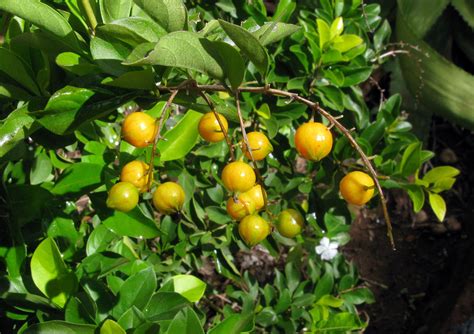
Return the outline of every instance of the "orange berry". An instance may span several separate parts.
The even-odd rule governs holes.
[[[198,128],[199,133],[204,140],[211,142],[217,142],[222,141],[225,137],[223,133],[218,120],[213,112],[208,112],[202,116],[199,123]],[[217,112],[218,117],[227,133],[228,127],[228,123],[225,117]]]
[[[313,161],[318,161],[327,156],[332,149],[333,139],[331,132],[324,124],[310,121],[301,125],[297,130],[295,134],[295,145],[298,152],[305,159]]]
[[[256,214],[252,214],[245,217],[240,221],[238,229],[240,235],[247,245],[253,246],[264,240],[271,232],[270,224],[263,218]]]
[[[249,190],[242,194],[245,194],[249,196],[251,200],[255,203],[255,208],[256,210],[260,210],[265,207],[264,193],[266,197],[266,193],[265,190],[261,187],[262,186],[258,184],[254,186]]]
[[[128,163],[122,168],[120,176],[120,180],[124,182],[129,182],[139,189],[140,192],[144,192],[147,190],[148,180],[149,179],[148,174],[149,166],[144,162],[139,160],[135,160]]]
[[[230,197],[227,202],[226,208],[229,215],[235,220],[240,220],[246,216],[255,212],[255,204],[248,194],[247,196],[246,193],[242,193],[238,198],[238,201],[235,201],[233,197]]]
[[[342,196],[348,203],[361,206],[368,202],[372,197],[374,193],[374,189],[375,185],[373,179],[367,174],[363,172],[357,171],[353,171],[344,176],[340,182],[339,187]]]
[[[304,223],[304,219],[302,215],[297,210],[291,209],[287,209],[280,212],[278,217],[276,226],[279,233],[283,236],[288,238],[292,238],[301,233]]]
[[[137,206],[139,199],[139,193],[137,188],[132,184],[128,182],[119,182],[110,189],[106,203],[107,207],[120,211],[125,212],[131,211],[133,209]]]
[[[183,206],[185,199],[185,193],[182,187],[178,184],[174,182],[167,182],[158,186],[154,193],[152,198],[155,208],[159,211],[164,214],[169,214],[177,212],[181,210]]]
[[[122,135],[123,139],[132,145],[139,148],[144,148],[153,143],[157,128],[154,118],[143,112],[134,112],[128,115],[127,115],[123,122],[122,127]]]
[[[223,170],[221,175],[222,181],[227,190],[231,192],[244,192],[251,189],[255,184],[256,180],[256,176],[254,171],[250,165],[246,163],[239,161],[235,161],[237,162],[232,162],[226,165]]]
[[[265,159],[267,155],[273,151],[273,148],[269,140],[266,135],[261,132],[251,132],[246,135],[251,149],[254,160],[259,161]],[[243,151],[245,155],[249,159],[251,159],[250,153],[247,149],[245,143],[242,143]]]

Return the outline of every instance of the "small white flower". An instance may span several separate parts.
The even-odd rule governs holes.
[[[331,260],[336,256],[338,252],[337,250],[338,246],[339,246],[337,242],[330,242],[329,238],[325,237],[323,237],[320,242],[320,245],[315,247],[315,250],[317,254],[321,255],[321,259],[324,260]]]

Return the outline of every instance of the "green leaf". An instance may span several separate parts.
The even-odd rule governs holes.
[[[90,45],[90,49],[92,56],[95,61],[104,72],[117,76],[124,73],[128,70],[122,63],[130,53],[131,46],[113,37],[97,31],[96,35],[91,40]]]
[[[56,321],[49,321],[41,323],[35,324],[27,328],[23,333],[26,334],[95,334],[96,325],[77,324],[63,321],[54,320]]]
[[[110,252],[104,252],[100,253],[95,253],[82,259],[82,261],[77,270],[77,274],[81,279],[84,275],[88,277],[97,279],[110,274],[110,273],[114,272],[130,262],[130,260],[116,253]]]
[[[438,0],[434,1],[430,0],[419,0],[415,1],[407,0],[399,0],[397,9],[403,14],[405,18],[412,28],[413,33],[423,38],[433,26],[438,19],[442,14],[451,1],[452,0]],[[430,6],[430,11],[426,11],[427,6]]]
[[[409,196],[413,203],[413,209],[415,212],[419,212],[423,207],[425,202],[425,194],[422,186],[417,185],[413,185],[411,184],[409,185],[405,185],[404,188],[406,189]]]
[[[325,295],[321,297],[317,302],[318,305],[328,306],[334,308],[339,308],[344,304],[344,300],[339,298],[337,298],[331,295]]]
[[[435,193],[429,192],[429,202],[432,209],[439,221],[443,221],[446,213],[446,204],[443,198],[439,195]]]
[[[143,324],[147,323],[143,314],[139,309],[134,306],[133,306],[124,313],[118,320],[118,322],[123,329],[128,331],[128,330],[136,328]],[[136,333],[136,331],[133,332]]]
[[[128,17],[113,21],[107,24],[98,26],[96,30],[106,36],[110,36],[133,46],[136,46],[142,43],[151,42],[157,42],[159,38],[165,35],[166,31],[159,25],[147,19],[139,17]]]
[[[420,167],[421,161],[421,154],[422,142],[416,142],[411,144],[406,148],[399,166],[399,170],[402,176],[407,177],[414,174]]]
[[[8,117],[0,122],[0,158],[4,156],[7,153],[29,134],[35,120],[28,113],[28,103],[10,113]]]
[[[147,305],[151,298],[153,293],[157,287],[157,283],[155,273],[152,267],[149,267],[129,277],[123,284],[119,292],[117,305],[114,306],[112,313],[117,320],[127,309],[133,306],[137,307],[138,309],[142,309]]]
[[[335,38],[333,41],[332,47],[342,53],[343,53],[362,44],[363,42],[362,38],[357,35],[350,34],[346,34]]]
[[[224,321],[220,322],[219,324],[208,331],[208,334],[238,334],[246,332],[253,332],[254,328],[255,315],[251,312],[247,312],[240,314],[234,314],[225,317]]]
[[[54,195],[63,195],[69,193],[76,193],[85,192],[94,188],[102,184],[102,171],[104,166],[98,164],[88,163],[76,163],[64,170],[60,178],[51,191]]]
[[[0,83],[0,99],[7,98],[5,99],[22,100],[29,100],[31,97],[30,93],[29,93],[23,89],[14,85],[12,85],[4,83]]]
[[[332,40],[337,37],[339,37],[342,33],[344,29],[343,17],[337,17],[332,23],[330,29],[330,40]]]
[[[440,180],[440,179],[449,178],[453,178],[459,175],[460,171],[457,169],[453,167],[449,166],[439,166],[441,167],[436,167],[427,172],[423,177],[422,180],[430,183],[434,183]]]
[[[118,237],[103,224],[101,224],[95,227],[95,228],[89,236],[87,241],[86,248],[86,252],[87,256],[106,250],[112,240]]]
[[[129,89],[136,89],[151,90],[155,88],[155,76],[151,69],[147,69],[145,70],[128,72],[123,74],[117,78],[109,80],[104,80],[102,83],[109,86],[124,88]]]
[[[203,330],[199,319],[196,314],[191,308],[187,307],[179,312],[174,318],[171,322],[168,328],[167,334],[177,334],[175,333],[184,334],[204,334],[204,330]]]
[[[323,296],[331,293],[334,283],[334,278],[332,274],[328,272],[326,272],[321,278],[318,282],[314,291],[315,298],[317,301],[323,297]]]
[[[359,305],[364,303],[371,304],[375,302],[375,299],[373,293],[367,288],[359,288],[342,294],[341,297],[345,300],[354,305]]]
[[[102,325],[100,329],[100,334],[126,334],[125,330],[117,323],[114,321],[110,319],[107,319]]]
[[[269,44],[277,42],[293,34],[301,28],[296,25],[278,22],[268,22],[252,34],[258,38],[261,45],[265,46]]]
[[[219,20],[220,25],[233,42],[237,45],[240,49],[253,63],[259,71],[263,74],[267,73],[269,62],[268,55],[266,50],[256,37],[248,31],[241,27],[227,22],[222,20]]]
[[[30,184],[35,185],[39,184],[43,182],[48,178],[51,173],[52,169],[52,165],[48,155],[42,152],[36,158],[30,171]]]
[[[169,32],[172,32],[180,30],[185,30],[187,27],[187,12],[186,7],[181,0],[133,0],[137,5],[152,18],[158,22],[161,26]]]
[[[72,52],[64,52],[59,54],[56,58],[56,64],[65,70],[75,74],[81,76],[89,74],[96,74],[100,73],[100,68],[96,65],[91,63],[80,55]]]
[[[196,302],[200,300],[204,294],[206,288],[206,284],[202,281],[196,277],[191,275],[177,275],[172,277],[174,287],[174,291],[180,294],[191,302]]]
[[[3,59],[0,63],[0,70],[16,81],[32,93],[36,95],[41,95],[37,84],[34,79],[34,75],[31,68],[18,56],[14,53],[6,48],[0,47],[0,59]],[[1,9],[1,2],[0,7]]]
[[[49,6],[37,0],[22,0],[21,5],[14,1],[4,0],[6,1],[0,1],[0,9],[22,18],[56,37],[58,39],[63,41],[77,51],[81,50],[74,31],[65,18],[55,10]]]
[[[228,78],[233,88],[238,87],[242,81],[245,69],[242,58],[236,49],[226,43],[209,40],[196,33],[184,31],[180,31],[171,33],[162,37],[151,52],[147,51],[149,45],[139,46],[141,52],[146,52],[145,57],[137,61],[137,53],[135,49],[130,58],[123,64],[130,65],[158,65],[183,68],[201,72],[213,78],[223,81]]]
[[[56,244],[52,238],[47,238],[40,243],[34,252],[31,261],[31,273],[33,281],[40,291],[44,293],[48,297],[56,304],[62,308],[66,304],[67,300],[72,294],[76,290],[77,282],[76,276],[73,273],[69,272],[64,262]]]
[[[322,19],[318,19],[316,20],[318,29],[319,37],[319,45],[320,49],[323,49],[327,43],[331,40],[330,36],[331,36],[330,32],[330,28],[328,24],[323,20]]]
[[[40,219],[43,215],[44,210],[47,205],[49,205],[53,197],[49,191],[39,186],[23,185],[11,185],[7,187],[7,191],[9,200],[10,210],[12,214],[12,218],[17,224],[22,225],[30,222],[36,219]]]
[[[167,161],[179,159],[183,157],[192,150],[199,137],[198,129],[198,125],[201,118],[202,114],[192,110],[188,110],[183,118],[177,123],[175,127],[168,131],[164,136],[165,140],[160,141],[157,146],[160,153],[160,161]]]
[[[389,40],[391,35],[391,29],[390,24],[388,20],[384,20],[383,24],[378,28],[374,35],[374,44],[375,50],[381,50],[384,46]]]
[[[100,10],[101,15],[103,23],[108,23],[113,21],[117,19],[125,18],[129,17],[131,10],[133,2],[132,0],[99,0]]]
[[[146,307],[143,311],[148,320],[154,322],[162,320],[170,320],[174,318],[177,313],[185,307],[190,305],[189,301],[178,293],[174,292],[161,291],[154,294]]]
[[[473,29],[474,29],[474,6],[472,2],[468,0],[452,0],[451,2],[452,6],[454,6],[459,13],[464,19],[467,24]]]
[[[147,239],[156,237],[160,235],[160,233],[154,221],[143,214],[138,207],[127,213],[124,213],[116,210],[113,215],[106,219],[103,223],[105,226],[115,233],[120,236],[136,237],[137,238],[141,237]]]

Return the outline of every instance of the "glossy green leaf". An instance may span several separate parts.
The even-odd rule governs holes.
[[[452,178],[457,176],[460,172],[458,169],[450,166],[441,166],[433,168],[429,171],[423,176],[422,180],[430,183],[434,183],[444,178]]]
[[[148,45],[144,48],[140,46],[142,52],[146,52],[143,58],[137,61],[137,52],[133,52],[131,58],[127,60],[124,64],[129,65],[158,65],[183,68],[201,72],[213,78],[223,81],[228,78],[233,88],[238,87],[243,79],[243,75],[245,70],[242,58],[235,48],[226,43],[215,41],[211,41],[202,37],[196,33],[184,31],[180,31],[171,33],[162,37],[151,52],[147,51]]]
[[[74,31],[64,17],[59,13],[48,5],[36,0],[22,0],[21,5],[14,1],[3,0],[5,1],[0,1],[0,9],[22,18],[54,36],[69,45],[76,50],[80,50],[80,47]]]
[[[23,89],[14,85],[12,85],[5,83],[0,83],[0,99],[7,98],[5,99],[24,100],[29,100],[31,97],[30,93]]]
[[[86,276],[92,278],[100,278],[114,272],[130,262],[130,260],[116,253],[110,252],[104,252],[100,253],[95,253],[84,258],[82,260],[77,272],[79,277]]]
[[[157,286],[155,273],[152,267],[149,267],[129,277],[123,284],[118,295],[118,301],[111,312],[117,319],[128,309],[133,306],[137,307],[139,309],[143,309],[148,304]]]
[[[425,195],[424,191],[422,187],[418,185],[407,185],[403,187],[406,189],[409,196],[413,203],[413,209],[415,212],[419,212],[423,207],[425,202]]]
[[[314,291],[315,298],[317,301],[325,295],[330,294],[332,291],[334,283],[334,277],[328,272],[326,272],[320,279],[318,282]]]
[[[93,254],[99,252],[106,250],[109,245],[111,241],[118,237],[118,236],[108,229],[104,224],[97,225],[89,236],[87,241],[86,248],[86,253],[88,256]]]
[[[99,30],[91,40],[90,45],[90,49],[92,56],[95,61],[104,72],[117,76],[129,71],[122,63],[129,55],[132,47],[121,41],[111,36],[104,34]]]
[[[407,0],[398,0],[398,9],[404,16],[407,21],[412,27],[412,32],[422,38],[431,28],[442,14],[451,1],[449,0],[419,0],[415,1]],[[430,11],[426,11],[427,6],[430,6]]]
[[[233,42],[239,47],[241,51],[245,56],[249,58],[259,71],[263,74],[267,73],[269,62],[268,55],[266,50],[257,38],[248,31],[241,27],[222,20],[219,20],[220,25]]]
[[[76,290],[77,282],[75,275],[68,271],[56,244],[52,238],[47,238],[40,243],[34,252],[31,261],[31,271],[33,281],[40,291],[44,293],[48,297],[56,304],[61,307],[64,307],[70,295]]]
[[[118,19],[104,25],[97,26],[97,30],[106,36],[110,36],[133,46],[136,46],[142,43],[151,42],[157,42],[160,38],[166,34],[166,30],[154,22],[144,18],[138,17],[128,17],[126,18]]]
[[[330,40],[332,40],[337,37],[341,35],[344,29],[343,17],[337,17],[332,23],[330,27]]]
[[[412,175],[420,168],[421,162],[421,154],[422,142],[416,142],[409,145],[405,150],[403,154],[402,159],[400,163],[399,168],[400,173],[404,176],[408,176]]]
[[[109,86],[124,88],[129,89],[136,89],[151,90],[155,88],[155,74],[149,69],[144,70],[128,72],[123,74],[117,78],[103,81],[102,83]]]
[[[328,24],[325,21],[321,19],[317,19],[317,24],[319,36],[319,45],[320,49],[323,49],[327,43],[331,40],[330,36],[331,36],[330,32],[330,28]]]
[[[4,72],[10,77],[32,93],[36,95],[41,95],[37,84],[34,79],[34,75],[32,69],[17,55],[13,52],[5,48],[0,47],[0,59],[2,59],[0,63],[0,71]],[[1,9],[1,2],[0,7]]]
[[[80,292],[74,297],[70,298],[65,308],[65,316],[64,314],[65,321],[78,324],[90,324],[95,322],[96,306],[86,293]]]
[[[204,334],[204,330],[203,330],[199,319],[196,314],[192,309],[188,307],[178,313],[171,322],[168,328],[167,334],[173,334],[177,333],[184,334]]]
[[[143,312],[147,319],[154,322],[162,320],[170,320],[174,318],[177,313],[185,307],[190,305],[190,302],[180,294],[175,292],[161,292],[161,291],[154,294],[146,307]]]
[[[89,74],[98,73],[101,71],[97,65],[91,63],[82,56],[76,53],[70,52],[64,52],[59,54],[56,58],[56,64],[65,70],[80,76]]]
[[[346,52],[358,46],[363,43],[363,42],[362,38],[357,35],[349,34],[344,34],[344,35],[334,38],[333,42],[332,47],[342,53]]]
[[[117,235],[121,236],[149,238],[153,238],[159,236],[160,232],[156,226],[155,222],[151,219],[142,214],[139,208],[136,208],[130,212],[124,213],[116,210],[113,215],[106,219],[103,224]]]
[[[254,315],[250,312],[246,312],[248,313],[235,314],[228,316],[221,322],[219,324],[208,331],[208,334],[239,334],[245,332],[249,332],[253,331],[254,327]]]
[[[474,29],[474,5],[472,1],[466,0],[452,0],[451,3],[456,9],[470,27]]]
[[[179,159],[183,157],[192,150],[199,137],[198,129],[198,125],[201,118],[202,114],[192,110],[188,110],[183,118],[178,122],[174,128],[166,132],[164,136],[165,140],[160,141],[157,146],[160,153],[160,161],[167,161]]]
[[[146,323],[145,317],[143,314],[137,307],[134,306],[129,309],[118,319],[118,323],[123,329],[128,331],[132,329],[136,328],[145,323]]]
[[[169,32],[172,32],[180,30],[185,30],[187,27],[187,9],[182,0],[134,0],[135,3],[141,8],[151,17],[155,20],[165,29]]]
[[[100,328],[100,334],[126,334],[125,330],[117,323],[114,321],[110,319],[107,319],[102,325]]]
[[[103,23],[109,23],[115,20],[129,17],[132,8],[133,0],[99,0],[100,11]]]
[[[375,302],[375,299],[373,293],[367,288],[358,288],[351,291],[343,293],[341,297],[348,302],[355,305],[359,305],[364,303],[371,304]]]
[[[24,139],[29,135],[29,131],[32,127],[35,120],[28,113],[28,106],[27,104],[22,107],[17,109],[10,113],[8,117],[0,122],[0,157],[2,157],[18,144],[17,143]]]
[[[84,192],[100,185],[103,183],[102,178],[102,174],[103,166],[98,164],[88,163],[77,163],[64,170],[60,178],[51,191],[54,195],[63,195],[69,193],[77,193]]]
[[[191,302],[196,302],[200,300],[204,294],[206,287],[206,283],[196,277],[192,275],[177,275],[172,277],[174,287],[174,291],[180,294]]]
[[[259,40],[262,45],[265,46],[269,44],[277,42],[291,35],[300,29],[300,27],[296,25],[278,22],[267,22],[259,29],[253,33]]]
[[[96,325],[77,324],[58,320],[54,320],[41,323],[35,324],[27,328],[23,333],[26,334],[95,334]]]
[[[30,171],[30,184],[35,185],[39,184],[45,181],[51,173],[52,169],[52,165],[48,155],[42,152],[35,158],[33,165]]]
[[[325,295],[321,297],[317,302],[318,305],[328,306],[330,307],[337,308],[341,307],[344,303],[344,300],[339,298],[337,298],[331,295]]]
[[[439,221],[443,221],[446,213],[446,204],[443,198],[439,195],[435,193],[429,192],[429,202],[432,209]]]

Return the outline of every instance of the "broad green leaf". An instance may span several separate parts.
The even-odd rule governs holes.
[[[453,178],[457,176],[460,172],[459,170],[453,167],[449,166],[439,166],[441,167],[436,167],[427,172],[423,177],[422,180],[430,183],[434,183],[444,178]]]
[[[375,299],[373,293],[367,288],[358,288],[351,291],[343,293],[341,296],[342,298],[352,304],[357,305],[365,303],[370,304],[374,303]]]
[[[187,307],[179,312],[174,318],[171,322],[168,328],[167,334],[175,334],[177,333],[182,334],[204,334],[204,330],[203,330],[199,319],[196,314],[191,308]]]
[[[209,40],[196,33],[184,31],[180,31],[171,33],[162,37],[150,53],[148,44],[139,45],[140,50],[134,50],[128,60],[123,64],[130,65],[158,65],[183,68],[201,72],[213,78],[223,81],[228,78],[233,88],[238,87],[242,81],[245,69],[242,58],[236,49],[226,43]],[[143,54],[144,58],[137,60],[139,52],[147,52]]]
[[[157,146],[160,153],[160,161],[167,161],[179,159],[183,157],[192,150],[197,141],[199,136],[198,129],[198,125],[201,118],[202,114],[192,110],[188,110],[183,118],[178,122],[174,128],[166,132],[164,136],[165,140],[160,141]]]
[[[147,305],[151,298],[153,293],[157,287],[157,283],[155,273],[152,267],[149,267],[129,277],[123,284],[119,292],[117,305],[114,306],[112,313],[117,320],[127,309],[133,306],[137,307],[138,309],[142,309]]]
[[[40,219],[43,215],[44,210],[47,205],[51,204],[52,197],[53,197],[49,191],[39,186],[25,185],[9,185],[7,189],[11,214],[12,214],[12,218],[17,224],[22,225],[30,222],[36,219]]]
[[[89,236],[87,241],[86,248],[86,253],[88,256],[93,254],[99,252],[106,250],[112,240],[118,237],[103,224],[101,224],[95,227],[95,228]]]
[[[349,68],[343,70],[344,77],[343,82],[340,86],[343,87],[348,87],[356,85],[365,81],[369,78],[373,70],[373,68],[369,66],[365,67]]]
[[[118,320],[118,323],[123,329],[128,331],[132,329],[136,328],[145,323],[146,323],[145,317],[141,311],[137,308],[137,307],[133,306],[125,312]],[[133,332],[136,333],[136,331]]]
[[[433,26],[438,19],[442,14],[451,1],[452,0],[419,0],[415,1],[409,0],[399,0],[397,9],[403,14],[405,18],[412,28],[413,33],[421,38],[423,38]],[[427,6],[429,6],[430,10],[426,11]]]
[[[0,9],[20,17],[47,32],[53,35],[58,39],[63,41],[74,49],[78,51],[81,49],[74,31],[65,18],[59,13],[51,7],[37,0],[22,0],[20,5],[17,1],[2,0],[0,3]]]
[[[374,35],[374,46],[376,50],[381,50],[385,44],[386,43],[387,43],[391,35],[391,30],[390,23],[386,20],[385,20],[382,25],[378,28]]]
[[[342,53],[346,52],[355,47],[358,46],[363,43],[363,42],[362,38],[357,35],[349,34],[344,34],[344,35],[334,38],[333,42],[332,47]]]
[[[103,23],[109,23],[115,20],[129,17],[132,8],[133,0],[99,0],[100,10],[101,15]]]
[[[443,221],[446,213],[446,204],[443,198],[439,195],[435,193],[429,192],[429,202],[432,209],[439,221]]]
[[[206,288],[206,284],[201,280],[194,276],[190,275],[177,275],[172,277],[174,287],[174,291],[180,294],[191,302],[196,302],[200,300],[204,294]]]
[[[463,18],[468,25],[473,29],[474,29],[474,5],[472,1],[468,0],[452,0],[451,3],[456,9]]]
[[[159,25],[147,19],[139,17],[128,17],[113,21],[104,25],[97,26],[97,31],[106,36],[110,36],[133,46],[136,46],[142,43],[151,42],[157,42],[159,38],[165,35],[166,31]]]
[[[147,69],[145,70],[128,72],[123,74],[117,78],[109,80],[104,80],[102,83],[109,86],[124,88],[129,89],[136,89],[151,90],[155,88],[155,76],[151,69]]]
[[[147,217],[141,212],[139,208],[136,208],[130,212],[124,213],[116,210],[113,215],[106,219],[103,224],[113,232],[120,236],[124,236],[150,239],[159,236],[160,232],[156,226],[155,222],[151,219]]]
[[[52,165],[48,155],[42,152],[35,158],[33,165],[30,171],[30,184],[35,185],[39,184],[45,181],[51,173],[52,169]]]
[[[341,307],[344,303],[344,300],[339,298],[337,298],[331,295],[325,295],[321,297],[317,302],[318,305],[328,306],[330,307],[337,308]]]
[[[104,166],[98,164],[88,163],[76,163],[64,170],[60,178],[51,191],[54,195],[63,195],[69,193],[76,193],[85,192],[94,188],[102,184],[102,171]]]
[[[240,49],[242,53],[250,59],[259,71],[263,74],[267,73],[269,62],[268,55],[266,50],[256,37],[251,33],[245,29],[241,27],[219,19],[219,23],[223,29],[230,38]]]
[[[31,261],[31,271],[33,281],[40,291],[42,292],[61,308],[66,304],[67,300],[72,294],[76,290],[77,282],[76,276],[73,273],[69,272],[64,262],[56,244],[52,238],[47,238],[40,243],[34,252]]]
[[[102,325],[100,328],[100,330],[99,334],[126,334],[125,330],[117,323],[114,321],[110,319],[107,319]]]
[[[267,22],[259,29],[253,33],[259,40],[262,45],[265,46],[269,44],[277,42],[291,35],[300,29],[300,27],[296,25],[278,22]]]
[[[419,212],[423,207],[425,202],[425,194],[422,186],[416,185],[405,185],[404,188],[406,189],[409,196],[413,203],[413,209],[415,212]]]
[[[58,320],[54,320],[41,323],[35,324],[27,328],[23,333],[26,334],[95,334],[96,325],[77,324]]]
[[[170,320],[174,318],[177,313],[185,307],[190,305],[189,301],[178,293],[174,292],[161,291],[154,294],[148,304],[143,311],[148,320],[154,322],[162,320]]]
[[[323,297],[323,296],[331,293],[333,288],[334,282],[334,278],[332,274],[328,272],[326,272],[320,279],[318,282],[314,291],[315,298],[317,301]]]
[[[411,144],[406,148],[399,166],[399,170],[402,176],[407,177],[414,174],[420,167],[421,161],[421,154],[422,142],[416,142]]]
[[[5,119],[0,122],[0,157],[2,157],[12,149],[19,142],[29,135],[29,131],[32,127],[35,120],[28,113],[28,103],[20,108],[15,110]]]
[[[292,0],[279,0],[278,4],[272,19],[274,21],[284,22],[288,22],[290,19],[297,6],[296,2]]]
[[[341,35],[343,31],[344,27],[343,18],[341,17],[337,17],[332,23],[330,27],[330,40],[332,40],[337,37]]]
[[[63,251],[63,259],[69,259],[73,256],[77,246],[81,241],[79,232],[76,230],[74,221],[71,219],[57,216],[50,224],[47,230],[47,235],[52,238],[57,238],[57,240],[60,240],[60,246]]]
[[[70,52],[64,52],[59,54],[56,58],[56,64],[65,70],[73,73],[80,76],[96,73],[100,73],[100,68],[96,65],[91,63],[82,56],[76,53]]]
[[[91,255],[84,258],[81,263],[77,270],[77,274],[81,279],[85,274],[85,276],[96,279],[101,277],[106,276],[114,272],[130,262],[130,260],[116,253],[110,252],[104,252],[100,253],[95,253]]]
[[[254,330],[254,322],[255,318],[251,311],[246,313],[229,315],[221,322],[219,324],[208,331],[208,334],[238,334],[246,332],[250,332]]]
[[[132,47],[121,41],[111,36],[104,34],[99,30],[91,40],[90,45],[90,49],[92,56],[95,61],[104,72],[117,76],[124,73],[128,70],[122,63],[130,53]]]
[[[10,77],[32,93],[36,95],[40,95],[40,92],[36,82],[33,78],[34,76],[31,68],[18,56],[13,52],[5,48],[0,47],[0,71],[4,72]],[[1,7],[1,1],[0,3],[0,9]]]
[[[323,49],[327,43],[331,40],[330,36],[331,36],[330,32],[330,28],[328,24],[323,20],[322,19],[318,19],[316,20],[318,29],[319,37],[319,45],[320,49]]]
[[[146,12],[149,16],[157,21],[160,26],[161,26],[169,32],[172,32],[180,30],[185,30],[187,27],[187,9],[182,0],[134,0],[135,3]]]
[[[4,83],[0,83],[0,99],[4,98],[18,100],[28,100],[31,98],[30,93],[29,93],[23,89],[14,85],[12,85]]]
[[[96,306],[86,293],[80,292],[74,297],[70,298],[65,308],[64,315],[65,321],[78,324],[90,324],[95,322]]]

